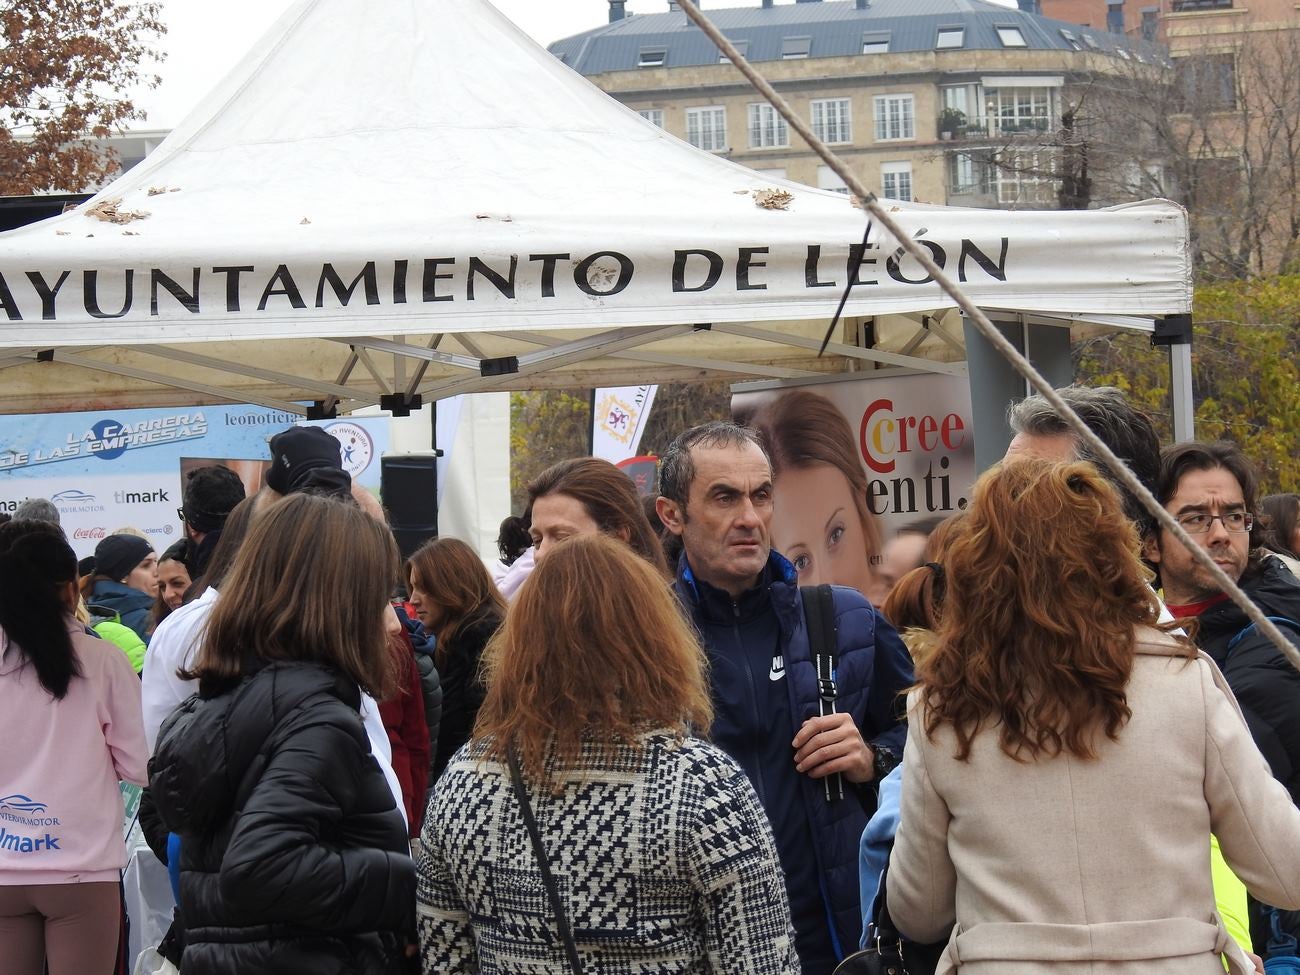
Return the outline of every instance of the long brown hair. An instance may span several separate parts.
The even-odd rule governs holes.
[[[843,474],[849,484],[866,545],[865,557],[873,570],[882,547],[880,529],[876,519],[867,506],[868,485],[866,475],[858,455],[857,442],[846,417],[825,397],[806,390],[795,389],[783,393],[761,406],[743,422],[757,431],[771,460],[774,477],[789,469],[804,469],[818,465],[831,466]]]
[[[470,618],[487,615],[489,611],[499,618],[505,614],[506,605],[482,561],[470,546],[461,540],[449,537],[439,537],[426,542],[408,560],[408,580],[422,590],[440,608],[441,616],[435,653],[435,665],[440,668],[446,664],[446,646],[462,623]]]
[[[536,568],[519,591],[504,625],[484,651],[486,697],[478,716],[472,739],[487,742],[488,755],[502,760],[512,743],[530,776],[545,781],[548,756],[565,769],[576,764],[585,744],[598,752],[614,743],[630,743],[638,733],[657,728],[706,733],[712,719],[704,653],[662,576],[621,542],[602,535],[585,535],[563,541]]]
[[[612,463],[599,458],[585,457],[562,461],[546,469],[526,486],[529,496],[528,511],[538,498],[554,494],[562,494],[579,501],[602,533],[622,539],[638,554],[664,575],[668,575],[667,565],[660,542],[645,516],[642,502],[631,479]]]
[[[383,620],[399,557],[392,534],[358,509],[351,500],[295,493],[264,508],[238,551],[220,590],[221,596],[210,617],[196,663],[183,678],[228,682],[242,677],[248,654],[263,661],[302,661],[327,664],[348,675],[375,698],[383,700],[394,686],[392,659],[387,650]]]
[[[1126,516],[1119,496],[1090,463],[1057,464],[1027,460],[989,470],[977,483],[970,508],[957,527],[946,557],[947,588],[936,648],[917,666],[927,734],[932,737],[939,725],[951,724],[958,742],[957,759],[968,760],[974,736],[983,727],[998,727],[1001,750],[1019,762],[1067,752],[1082,759],[1094,758],[1098,732],[1114,740],[1131,715],[1125,694],[1135,655],[1135,626],[1158,624],[1158,610],[1147,569],[1141,564],[1136,529]]]

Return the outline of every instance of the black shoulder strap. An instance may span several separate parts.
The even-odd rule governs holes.
[[[838,694],[836,679],[836,664],[837,638],[834,614],[833,594],[831,586],[823,584],[817,586],[801,587],[800,592],[810,644],[810,650],[816,669],[818,682],[819,714],[823,716],[835,713]],[[844,794],[843,777],[837,773],[824,779],[827,800],[842,799]]]
[[[521,807],[521,811],[528,831],[560,935],[565,947],[569,965],[575,975],[582,975],[582,968],[573,936],[561,904],[557,886],[554,880],[520,770],[518,761],[513,748],[507,748],[507,758],[513,789]]]

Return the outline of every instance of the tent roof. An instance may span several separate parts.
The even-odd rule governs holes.
[[[834,357],[821,359],[806,345],[820,338],[846,284],[850,249],[862,240],[866,216],[842,195],[774,180],[690,147],[623,108],[540,48],[483,0],[409,0],[377,5],[345,0],[300,0],[156,152],[77,210],[0,236],[0,410],[8,412],[234,399],[282,404],[336,396],[345,410],[398,390],[438,397],[479,389],[728,375],[796,378],[882,357],[859,348],[858,320],[899,315],[897,350],[925,355],[914,335],[923,315],[950,312],[951,304],[908,258],[894,259],[895,242],[873,229]],[[981,305],[1057,317],[1155,316],[1188,311],[1191,291],[1185,213],[1173,203],[1150,201],[1112,210],[1077,213],[982,211],[897,203],[899,220],[959,272]],[[945,335],[920,335],[940,358],[959,358],[960,328],[948,313]],[[792,195],[784,210],[757,205],[768,188]]]

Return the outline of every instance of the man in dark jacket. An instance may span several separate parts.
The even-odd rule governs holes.
[[[773,508],[772,467],[752,431],[727,423],[710,423],[683,433],[666,451],[661,466],[658,511],[666,528],[684,542],[676,582],[678,595],[692,616],[709,652],[715,719],[710,738],[740,763],[756,790],[772,825],[785,876],[802,968],[807,975],[830,973],[838,958],[855,949],[860,921],[856,860],[858,839],[874,805],[873,784],[900,760],[905,735],[900,695],[913,681],[910,658],[895,632],[856,590],[834,587],[836,713],[821,716],[817,673],[794,568],[770,548],[769,527]],[[844,781],[843,795],[829,798],[825,780],[838,773]]]
[[[1219,665],[1238,701],[1253,737],[1277,779],[1288,788],[1294,801],[1300,802],[1300,673],[1178,542],[1161,530],[1147,534],[1143,553],[1157,568],[1167,605],[1177,619],[1197,619],[1194,640]],[[1185,443],[1163,450],[1156,494],[1166,509],[1295,645],[1300,646],[1300,582],[1277,558],[1262,551],[1261,527],[1256,508],[1257,477],[1252,464],[1234,443],[1220,442],[1211,444]],[[1269,938],[1264,915],[1252,912],[1252,941],[1260,955]],[[1300,915],[1288,914],[1282,918],[1291,934],[1300,934]]]

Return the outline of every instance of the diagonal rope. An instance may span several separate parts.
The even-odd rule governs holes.
[[[985,340],[997,350],[1035,390],[1043,396],[1084,443],[1101,458],[1125,487],[1138,497],[1157,523],[1181,543],[1198,563],[1296,669],[1300,671],[1300,652],[1222,569],[1211,558],[1208,551],[1194,541],[1120,459],[1097,435],[1090,430],[1035,367],[999,332],[985,314],[937,264],[926,249],[916,243],[842,159],[833,153],[784,99],[700,10],[693,0],[678,0],[679,6],[760,93],[855,195],[865,210],[898,241],[901,249],[918,262],[967,316]]]

